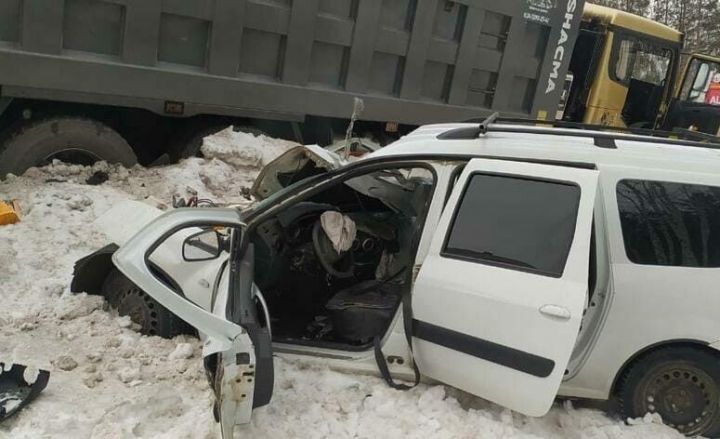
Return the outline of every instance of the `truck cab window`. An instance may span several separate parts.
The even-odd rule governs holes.
[[[720,106],[720,64],[715,62],[694,58],[690,61],[680,95],[680,100],[695,103],[715,105]]]
[[[666,46],[662,43],[617,31],[615,35],[616,40],[613,44],[613,54],[610,69],[610,75],[613,80],[627,87],[627,96],[621,113],[624,123],[628,126],[644,128],[654,128],[658,112],[670,82],[671,68],[674,55],[674,50],[669,41]]]
[[[659,86],[663,84],[668,75],[671,58],[671,51],[664,48],[655,47],[645,42],[635,39],[623,39],[620,43],[616,54],[615,71],[615,75],[618,80],[622,82],[629,82],[632,80],[640,81]]]

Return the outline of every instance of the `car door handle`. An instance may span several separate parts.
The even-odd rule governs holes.
[[[539,308],[540,313],[555,318],[566,320],[570,319],[571,315],[570,311],[566,308],[558,305],[546,304]]]

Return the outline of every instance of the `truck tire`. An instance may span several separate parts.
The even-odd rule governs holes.
[[[137,157],[127,142],[114,130],[100,122],[89,119],[74,117],[59,117],[41,120],[23,125],[8,134],[0,143],[0,179],[9,173],[20,175],[30,167],[48,164],[55,158],[70,162],[88,165],[100,160],[131,166],[137,163]]]
[[[654,351],[634,363],[624,375],[620,384],[619,399],[623,414],[629,418],[641,417],[648,413],[659,413],[664,423],[688,436],[720,437],[720,357],[701,349],[685,346],[662,348]]]
[[[191,333],[189,326],[144,292],[114,267],[108,274],[102,286],[102,294],[111,306],[117,309],[119,314],[123,316],[130,316],[131,320],[138,325],[142,334],[149,335],[155,335],[166,338],[171,338],[177,335]]]

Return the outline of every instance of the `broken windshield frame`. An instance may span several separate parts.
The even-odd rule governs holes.
[[[244,221],[248,220],[252,217],[280,202],[292,194],[301,192],[303,189],[335,177],[337,174],[349,171],[347,166],[330,171],[327,173],[311,176],[293,183],[273,193],[266,198],[242,210],[241,214]],[[379,176],[377,171],[368,171],[367,176],[368,178],[366,182],[368,187],[376,186],[380,184],[389,188],[394,187],[400,189],[408,190],[408,181],[406,176],[399,172],[389,172],[395,166],[389,165],[389,169],[383,169],[378,171],[386,175]],[[348,186],[355,190],[373,198],[377,198],[384,202],[388,207],[394,210],[400,209],[404,204],[401,200],[384,200],[374,193],[377,189],[370,191],[355,181],[353,184]]]
[[[332,175],[332,171],[328,173],[310,176],[304,179],[295,182],[273,193],[266,198],[255,203],[248,207],[241,210],[241,218],[246,221],[251,217],[256,215],[277,203],[285,198],[290,194],[300,192],[302,188],[311,186],[327,179]]]

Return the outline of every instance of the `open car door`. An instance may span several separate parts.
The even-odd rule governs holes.
[[[221,425],[222,438],[232,438],[235,425],[249,422],[253,408],[268,404],[272,392],[273,372],[270,331],[259,317],[253,296],[256,292],[252,287],[253,260],[252,247],[243,245],[242,238],[245,226],[234,209],[177,209],[158,217],[142,229],[113,254],[113,262],[123,274],[170,311],[198,330],[204,340],[203,353],[206,368],[216,395],[215,414]],[[188,228],[196,229],[198,233],[190,234],[183,246],[183,262],[190,271],[194,262],[222,256],[228,257],[229,263],[220,268],[216,278],[212,310],[205,310],[185,297],[186,292],[178,291],[166,280],[162,280],[158,275],[159,268],[148,262],[154,251],[175,234],[186,232]],[[217,229],[225,230],[225,238],[209,239],[218,234]]]
[[[595,170],[488,159],[473,159],[467,164],[455,186],[442,215],[428,253],[418,274],[412,295],[414,356],[421,373],[527,415],[542,416],[548,411],[555,397],[577,338],[587,293],[592,216],[599,172]]]

